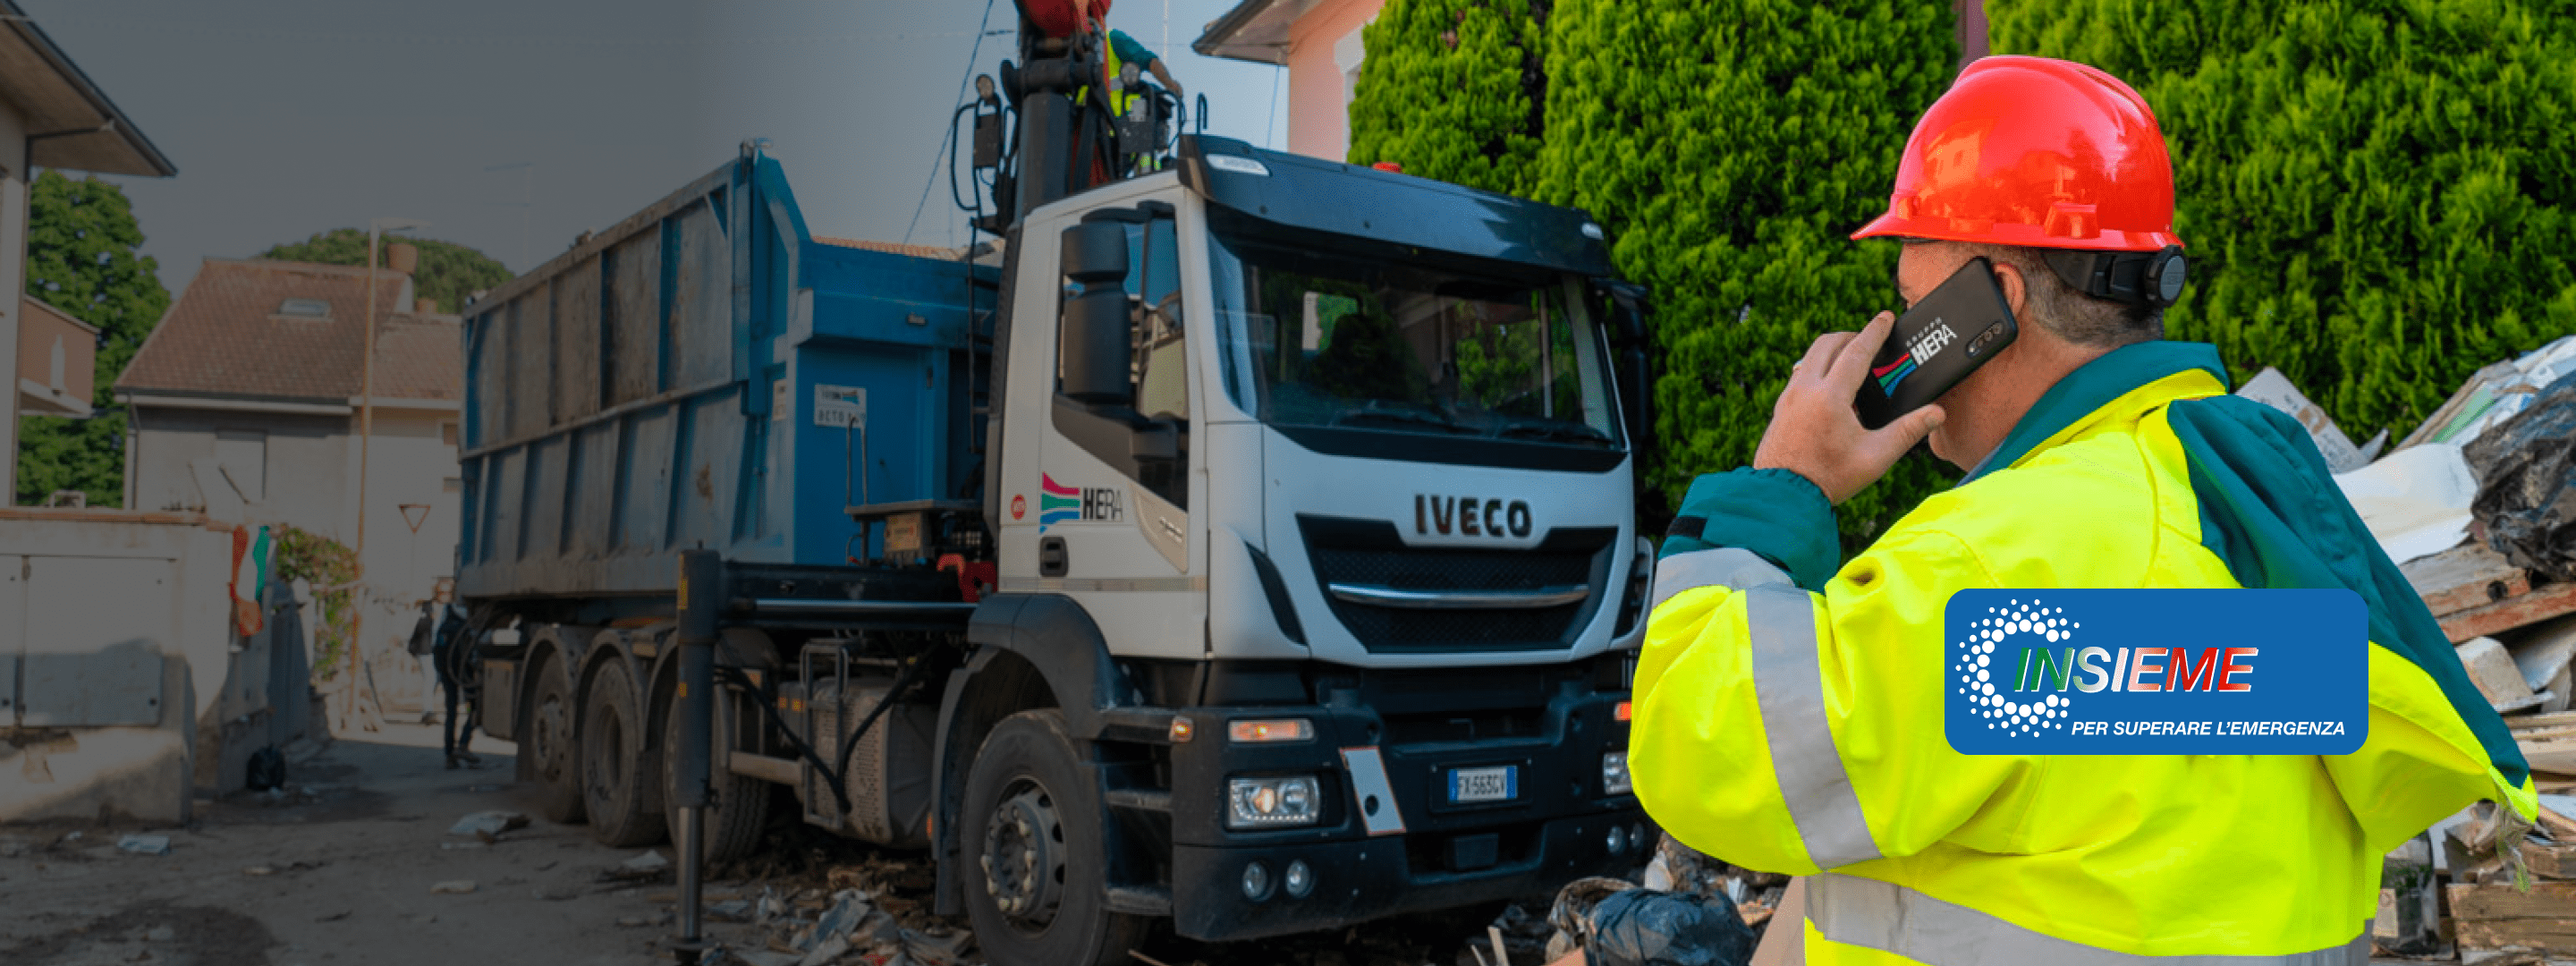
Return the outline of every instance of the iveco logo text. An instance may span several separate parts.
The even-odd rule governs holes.
[[[1423,534],[1508,537],[1527,537],[1533,530],[1532,509],[1526,501],[1443,496],[1418,494],[1415,499],[1416,533]]]

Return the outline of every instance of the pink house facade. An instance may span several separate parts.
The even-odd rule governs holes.
[[[1349,144],[1348,108],[1365,54],[1361,29],[1376,18],[1386,0],[1245,0],[1211,25],[1192,48],[1202,55],[1278,65],[1287,68],[1288,149],[1295,153],[1338,161],[1345,159]]]
[[[1287,70],[1288,148],[1295,153],[1337,161],[1345,160],[1349,145],[1348,109],[1366,52],[1361,29],[1375,19],[1387,0],[1244,0],[1210,25],[1192,47],[1198,54],[1281,66]],[[1982,0],[1953,0],[1962,65],[1988,53],[1987,23]]]

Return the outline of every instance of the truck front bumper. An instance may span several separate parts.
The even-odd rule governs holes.
[[[1173,857],[1175,930],[1183,936],[1204,941],[1239,940],[1331,928],[1389,916],[1548,893],[1568,881],[1585,876],[1622,874],[1637,868],[1651,852],[1652,837],[1642,847],[1629,840],[1655,834],[1642,810],[1630,809],[1545,821],[1522,833],[1532,840],[1525,858],[1470,872],[1448,872],[1416,865],[1423,856],[1442,857],[1459,836],[1424,833],[1284,846],[1176,846]],[[1289,895],[1283,882],[1292,863],[1303,863],[1313,884],[1303,898]],[[1256,863],[1268,885],[1265,899],[1248,898],[1245,877]],[[1624,847],[1614,854],[1607,845],[1614,827]]]
[[[1603,757],[1625,751],[1629,727],[1618,713],[1626,693],[1566,687],[1510,725],[1458,711],[1462,733],[1427,733],[1444,725],[1442,712],[1396,719],[1369,704],[1175,709],[1191,720],[1195,739],[1172,746],[1170,883],[1176,932],[1201,941],[1238,940],[1343,926],[1389,915],[1546,894],[1573,878],[1626,873],[1645,863],[1658,833],[1632,795],[1609,784]],[[1318,819],[1300,827],[1245,829],[1228,824],[1231,779],[1313,775],[1319,786]],[[1453,771],[1516,768],[1513,794],[1500,802],[1452,803]],[[1316,728],[1312,740],[1292,743],[1237,743],[1228,738],[1233,721],[1307,718]],[[1392,799],[1397,822],[1370,821],[1361,813],[1372,792]],[[1356,776],[1344,763],[1353,755],[1382,761],[1383,784]]]

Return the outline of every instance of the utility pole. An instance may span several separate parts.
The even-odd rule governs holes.
[[[353,610],[350,646],[353,673],[364,665],[363,629],[366,597],[364,585],[367,577],[366,544],[375,362],[377,288],[380,237],[384,234],[426,227],[428,223],[417,219],[377,218],[369,220],[366,301],[364,316],[364,351],[360,402],[360,464],[358,468],[357,514],[354,552],[358,586],[352,592],[356,605]]]

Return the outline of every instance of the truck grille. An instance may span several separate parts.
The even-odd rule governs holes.
[[[1393,523],[1300,514],[1301,531],[1323,595],[1335,616],[1369,651],[1385,653],[1554,649],[1568,647],[1603,599],[1616,527],[1552,528],[1538,547],[1525,550],[1487,550],[1407,547]],[[1579,602],[1544,608],[1421,610],[1377,606],[1338,599],[1329,589],[1335,582],[1416,591],[1519,591],[1568,586],[1588,586],[1593,593]]]

